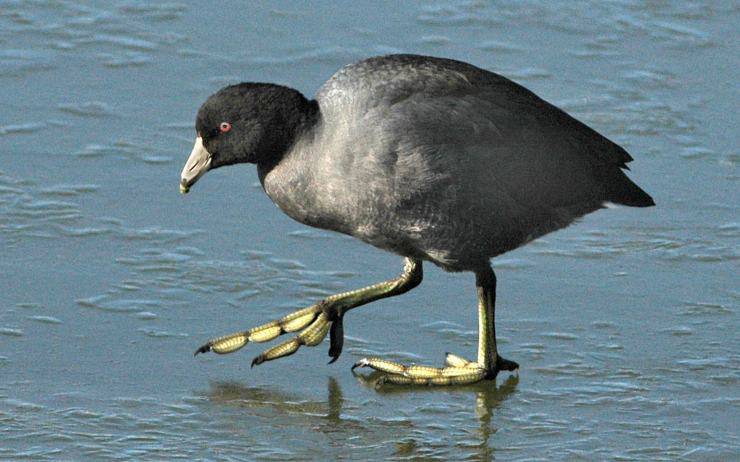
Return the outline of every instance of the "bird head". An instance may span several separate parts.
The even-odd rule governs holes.
[[[316,101],[309,101],[298,91],[284,86],[262,83],[243,83],[223,88],[209,97],[199,110],[196,119],[196,137],[193,149],[182,171],[180,181],[180,192],[185,193],[207,171],[223,166],[239,163],[256,163],[272,161],[281,157],[292,144],[300,129],[315,109]]]

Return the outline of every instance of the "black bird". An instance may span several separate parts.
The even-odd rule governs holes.
[[[622,172],[632,159],[624,149],[521,86],[501,76],[460,61],[416,55],[393,55],[370,58],[342,68],[323,85],[313,101],[291,88],[267,83],[243,83],[223,88],[207,99],[197,113],[195,146],[182,172],[180,187],[183,194],[209,169],[242,162],[256,163],[262,187],[275,204],[292,218],[307,225],[348,234],[372,245],[404,257],[406,266],[398,278],[336,295],[262,326],[211,340],[195,352],[231,353],[251,342],[269,341],[284,333],[300,331],[295,337],[263,352],[253,360],[253,365],[292,354],[302,345],[315,346],[330,332],[330,355],[334,362],[342,350],[344,314],[353,308],[381,298],[402,294],[422,282],[422,261],[428,261],[448,271],[474,271],[478,296],[479,330],[478,358],[475,362],[447,353],[445,367],[408,366],[377,358],[363,358],[352,367],[367,366],[384,372],[386,381],[403,384],[460,384],[495,378],[499,370],[515,371],[519,365],[498,355],[494,323],[496,279],[489,259],[565,226],[609,202],[637,207],[654,206],[654,201]]]

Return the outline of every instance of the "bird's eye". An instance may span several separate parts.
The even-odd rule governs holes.
[[[225,133],[231,130],[232,127],[230,123],[228,122],[222,122],[219,127],[219,129],[221,133]]]

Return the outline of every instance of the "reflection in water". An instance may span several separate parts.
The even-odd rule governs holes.
[[[248,387],[236,382],[217,382],[211,383],[211,389],[207,395],[211,402],[246,408],[270,408],[274,411],[283,414],[294,413],[316,415],[325,415],[326,419],[336,423],[341,422],[342,401],[343,401],[341,389],[335,378],[329,376],[328,383],[328,395],[327,402],[314,401],[305,399],[274,389],[259,387]]]
[[[320,452],[329,449],[340,451],[349,447],[361,446],[360,441],[375,445],[393,440],[397,435],[406,433],[413,425],[404,418],[382,419],[367,419],[359,408],[350,404],[348,409],[340,385],[333,377],[328,377],[326,401],[264,387],[252,387],[233,382],[213,382],[207,396],[209,403],[206,412],[214,413],[221,423],[231,429],[236,428],[245,433],[237,435],[244,440],[255,440],[265,444],[265,448],[250,447],[250,452],[268,458],[277,458],[281,460],[306,460],[306,453],[313,454],[312,459]],[[268,442],[280,439],[278,433],[282,435],[284,444],[277,446]],[[226,406],[214,410],[213,404]]]
[[[327,401],[328,407],[327,420],[332,423],[337,423],[341,422],[341,416],[343,399],[341,389],[337,381],[333,377],[329,377],[328,382],[328,396]]]
[[[503,401],[513,394],[519,382],[519,377],[517,373],[509,376],[501,385],[491,386],[484,382],[479,385],[481,389],[477,391],[476,402],[476,413],[480,421],[479,431],[480,445],[478,454],[481,460],[492,460],[494,449],[488,444],[491,434],[496,432],[496,428],[492,428],[492,422],[493,410],[499,407]]]
[[[402,414],[386,420],[371,422],[359,415],[352,415],[361,411],[350,405],[348,410],[339,383],[332,377],[328,377],[326,401],[303,398],[294,394],[263,387],[250,387],[234,382],[216,382],[211,384],[211,388],[207,395],[211,403],[240,408],[240,420],[245,412],[251,418],[261,414],[260,410],[267,410],[269,418],[276,423],[287,418],[295,426],[317,430],[334,441],[345,442],[347,438],[372,439],[381,426],[385,435],[383,439],[385,443],[392,442],[395,446],[395,455],[400,457],[422,455],[429,451],[424,441],[419,441],[413,437],[417,424],[407,421]],[[490,436],[496,433],[497,427],[493,421],[494,411],[515,392],[519,381],[518,375],[511,375],[499,385],[492,382],[485,382],[457,387],[408,387],[388,385],[377,391],[381,399],[384,394],[388,398],[400,394],[427,394],[429,402],[434,402],[436,396],[442,396],[451,393],[476,394],[474,413],[478,419],[478,430],[470,433],[475,435],[474,445],[460,443],[459,448],[467,452],[472,449],[474,460],[492,460],[495,449],[490,444]],[[366,376],[356,375],[360,382],[373,388],[379,372]],[[418,426],[423,426],[431,422],[420,422]]]
[[[417,387],[397,386],[390,384],[384,384],[382,388],[378,387],[378,380],[384,373],[376,371],[367,375],[355,373],[356,378],[364,385],[376,389],[379,393],[388,394],[413,393],[427,392],[432,394],[452,391],[459,392],[476,392],[476,402],[475,413],[479,420],[477,455],[479,460],[492,460],[494,450],[489,444],[490,435],[496,433],[497,428],[493,426],[492,421],[493,411],[499,407],[502,403],[514,393],[519,382],[519,374],[509,375],[501,385],[496,382],[484,381],[474,384],[455,387]],[[412,442],[398,446],[397,455],[404,455],[414,452],[416,444]]]

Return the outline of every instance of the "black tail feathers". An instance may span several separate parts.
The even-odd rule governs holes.
[[[607,192],[608,201],[634,207],[648,207],[656,205],[653,198],[633,182],[621,171],[621,175],[620,181],[609,181],[610,188]]]

